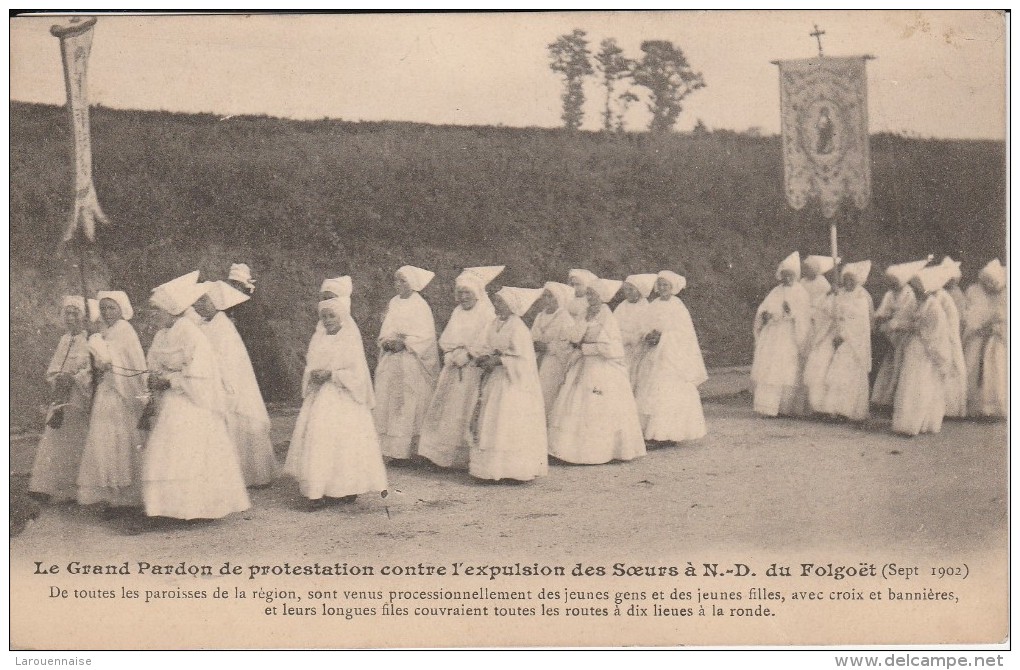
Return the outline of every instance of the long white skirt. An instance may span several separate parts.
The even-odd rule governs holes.
[[[355,401],[348,392],[331,383],[325,383],[306,397],[296,423],[285,465],[285,472],[298,481],[302,495],[313,500],[326,496],[335,498],[387,490],[387,479],[379,442],[371,412],[366,406]]]
[[[636,405],[627,372],[621,365],[612,363],[599,356],[581,356],[571,367],[553,409],[549,426],[549,454],[566,462],[582,464],[600,464],[615,460],[627,461],[645,455],[646,449]]]
[[[1005,417],[1007,413],[1007,372],[1008,360],[1005,344],[1000,336],[992,336],[987,338],[973,338],[968,341],[965,351],[968,384],[967,397],[968,412],[969,416],[988,417]]]
[[[651,413],[645,413],[642,408],[639,415],[645,439],[650,440],[679,442],[699,439],[708,434],[698,387],[688,382],[676,382],[670,391],[661,397],[657,407]]]
[[[278,474],[280,467],[275,455],[270,435],[270,425],[268,421],[262,421],[237,412],[229,412],[226,417],[227,428],[232,440],[236,447],[243,478],[247,486],[262,486],[270,484]]]
[[[497,366],[485,382],[477,426],[478,442],[471,446],[469,472],[473,477],[492,480],[508,479],[527,481],[547,474],[548,448],[545,410],[538,388],[524,389],[521,384],[511,384],[504,368]]]
[[[250,504],[235,448],[230,439],[223,417],[192,402],[182,392],[167,390],[162,393],[160,408],[145,448],[142,479],[146,515],[185,519],[212,519],[248,509]]]
[[[654,358],[650,356],[641,361],[636,372],[636,403],[645,440],[681,442],[698,439],[708,434],[698,387],[693,383],[676,378],[653,364]]]
[[[375,380],[376,405],[373,414],[383,454],[388,457],[399,459],[407,459],[414,456],[421,429],[434,389],[434,381],[428,375],[417,358],[409,351],[405,350],[400,352],[383,354],[376,369]]]
[[[924,345],[918,337],[909,337],[903,349],[903,357],[900,377],[896,386],[892,428],[894,432],[911,436],[921,433],[940,433],[945,411],[944,381],[926,353]]]
[[[806,407],[806,394],[802,385],[802,371],[800,355],[796,342],[793,323],[786,320],[766,324],[761,331],[756,345],[751,374],[754,397],[754,411],[765,416],[775,416],[779,415],[798,416],[804,414]]]
[[[470,441],[469,436],[470,424],[479,400],[479,387],[482,371],[477,366],[456,367],[452,365],[445,365],[442,370],[430,406],[423,423],[418,449],[420,455],[442,467],[461,469],[468,469],[470,455]]]
[[[803,378],[808,407],[815,412],[825,412],[824,406],[826,393],[826,384],[827,374],[834,358],[835,350],[831,339],[827,338],[815,345],[808,356],[805,364]]]
[[[137,403],[128,403],[116,390],[111,373],[107,373],[98,387],[94,399],[91,422],[77,480],[78,489],[77,498],[82,505],[104,502],[112,506],[139,507],[143,504],[141,477],[143,456],[138,449],[144,442],[146,437],[137,427],[141,412]]]
[[[637,344],[624,344],[624,363],[628,373],[628,377],[631,383],[632,388],[636,393],[639,369],[645,350],[643,344],[639,343]]]
[[[571,358],[563,355],[553,355],[547,352],[543,355],[539,364],[539,376],[546,416],[550,415],[556,399],[564,383]]]
[[[967,416],[967,376],[965,370],[959,370],[954,367],[945,380],[946,406],[946,417],[962,418]]]
[[[77,493],[77,478],[89,427],[89,419],[87,409],[87,398],[75,388],[67,405],[63,408],[63,421],[60,428],[46,428],[36,450],[28,491],[50,495],[51,502],[62,502],[76,499]]]
[[[821,397],[814,409],[819,412],[836,416],[843,416],[855,421],[863,421],[869,417],[869,383],[868,372],[858,361],[849,345],[836,348],[824,377],[821,387]]]
[[[893,344],[889,352],[885,356],[880,364],[872,390],[870,402],[881,407],[888,407],[893,406],[901,368],[903,363],[904,346]]]

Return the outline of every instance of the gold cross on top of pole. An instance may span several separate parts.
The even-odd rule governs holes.
[[[812,36],[816,38],[818,46],[819,57],[823,57],[823,50],[821,40],[821,36],[825,34],[824,30],[819,29],[816,23],[814,26],[814,32],[808,33]]]

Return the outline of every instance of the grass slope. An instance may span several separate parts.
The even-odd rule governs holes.
[[[355,280],[354,312],[369,345],[377,333],[382,310],[392,293],[391,272],[405,262],[432,269],[438,276],[425,292],[441,329],[452,308],[452,280],[463,265],[507,264],[501,284],[539,287],[547,279],[563,280],[569,267],[584,267],[609,278],[668,268],[686,272],[690,288],[684,292],[710,366],[748,363],[752,352],[750,322],[756,305],[773,283],[774,264],[793,249],[815,254],[828,252],[828,226],[817,210],[792,211],[784,199],[780,139],[719,132],[695,136],[608,135],[539,129],[434,126],[402,123],[297,122],[263,117],[219,117],[95,108],[92,117],[95,183],[112,226],[101,231],[88,271],[90,288],[123,288],[138,305],[156,284],[197,267],[210,279],[223,278],[231,262],[249,262],[259,276],[259,296],[292,393],[313,325],[316,290],[323,277],[349,273]],[[968,278],[988,259],[1005,253],[1005,144],[913,139],[884,135],[872,137],[873,199],[868,211],[839,213],[841,255],[848,260],[871,258],[877,267],[933,252],[963,259]],[[78,287],[78,273],[53,253],[70,207],[71,180],[69,130],[65,109],[51,106],[11,104],[10,202],[12,411],[15,425],[40,425],[37,407],[46,400],[42,374],[58,337],[56,307],[61,293]]]

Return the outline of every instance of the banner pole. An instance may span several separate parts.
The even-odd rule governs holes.
[[[830,241],[831,255],[834,263],[837,263],[838,257],[838,248],[837,225],[835,217],[830,222]]]
[[[834,217],[830,221],[830,242],[831,254],[835,271],[835,279],[837,287],[841,281],[841,271],[839,267],[838,246],[838,238],[836,218]]]
[[[77,266],[84,306],[86,332],[91,326],[93,316],[89,304],[89,289],[86,270],[88,259],[87,242],[93,240],[95,221],[106,222],[106,218],[99,205],[92,178],[91,135],[89,125],[89,105],[86,80],[87,62],[91,47],[91,32],[97,21],[96,17],[73,17],[66,25],[52,25],[49,32],[59,40],[66,95],[66,104],[72,139],[72,158],[74,186],[74,201],[67,229],[58,247],[58,255],[62,255],[66,244],[77,245],[79,254]],[[99,381],[95,357],[89,350],[89,362],[92,391],[89,400],[90,411]]]

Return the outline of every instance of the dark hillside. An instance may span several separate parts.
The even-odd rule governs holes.
[[[775,264],[792,249],[814,254],[828,251],[828,227],[816,211],[793,212],[784,200],[779,138],[719,132],[696,136],[570,134],[559,130],[434,126],[396,123],[298,122],[260,117],[230,117],[94,109],[92,119],[96,188],[113,227],[102,231],[97,246],[100,263],[89,271],[93,288],[122,287],[140,305],[152,286],[197,267],[210,279],[224,278],[230,262],[249,262],[259,276],[259,297],[293,389],[313,324],[316,292],[322,277],[350,273],[355,280],[354,313],[369,344],[377,333],[382,309],[392,293],[391,273],[404,262],[431,268],[438,276],[425,292],[441,329],[452,308],[452,280],[462,266],[507,264],[501,283],[538,287],[546,279],[563,280],[569,267],[584,267],[609,278],[669,268],[685,271],[690,288],[681,295],[690,308],[710,366],[747,363],[751,353],[750,320],[757,303],[772,284]],[[988,258],[1005,254],[1005,147],[1003,143],[926,140],[873,136],[873,204],[861,217],[842,212],[841,255],[850,260],[870,257],[877,266],[933,253],[963,258],[968,279]],[[42,374],[57,338],[56,304],[62,292],[75,286],[76,276],[54,253],[70,204],[69,130],[63,107],[11,104],[11,374],[14,423],[38,424],[35,407],[44,401]]]

